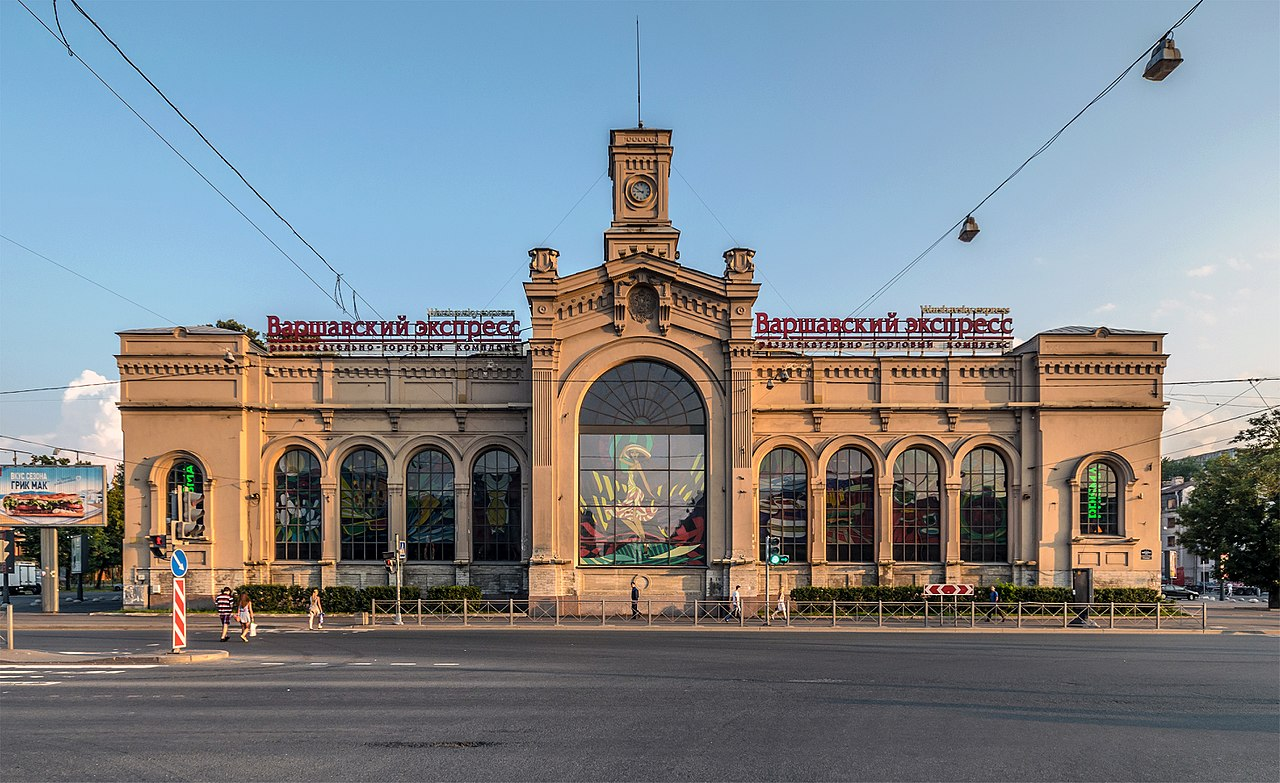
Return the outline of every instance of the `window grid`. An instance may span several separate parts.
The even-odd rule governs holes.
[[[872,461],[863,451],[850,447],[839,450],[829,462],[826,473],[826,532],[827,560],[831,562],[873,562],[875,558],[875,509],[877,492]]]
[[[960,543],[961,559],[967,562],[1008,562],[1008,498],[1006,465],[1000,454],[989,448],[978,448],[966,455],[961,466],[960,531]]]
[[[455,514],[454,465],[447,455],[436,449],[426,449],[414,455],[407,468],[405,492],[407,559],[422,561],[452,561],[455,557]]]
[[[341,465],[340,519],[341,523],[341,557],[345,560],[379,560],[388,548],[388,495],[387,488],[388,474],[386,462],[378,453],[370,449],[359,449],[348,456]]]
[[[892,521],[894,561],[903,562],[939,562],[941,558],[940,546],[941,510],[940,474],[937,461],[932,454],[922,449],[914,448],[906,451],[895,460],[893,490]]]
[[[1080,490],[1080,533],[1086,535],[1120,535],[1118,483],[1115,472],[1110,465],[1103,462],[1096,462],[1089,465],[1084,472]]]
[[[480,455],[473,468],[472,496],[473,520],[473,560],[478,561],[520,561],[522,556],[521,501],[520,469],[516,459],[504,449],[492,449]]]
[[[321,555],[322,520],[322,494],[320,480],[320,463],[314,455],[304,449],[290,449],[277,461],[274,474],[275,559],[280,560],[318,560]]]
[[[793,562],[807,561],[808,525],[808,490],[807,467],[801,455],[790,448],[778,447],[769,452],[760,465],[759,478],[760,560],[767,559],[767,537],[774,536],[780,539],[780,554],[785,555]]]

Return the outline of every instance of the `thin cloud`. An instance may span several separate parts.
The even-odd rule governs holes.
[[[1207,277],[1213,274],[1218,267],[1212,263],[1186,271],[1187,277],[1200,278]]]
[[[1108,302],[1094,309],[1092,312],[1096,314],[1108,313],[1116,310],[1117,306],[1115,303]]]

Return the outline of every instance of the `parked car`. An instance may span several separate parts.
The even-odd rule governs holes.
[[[1185,599],[1187,600],[1198,599],[1200,594],[1194,591],[1184,587],[1176,585],[1163,585],[1161,588],[1162,595],[1166,598],[1171,599]]]
[[[1261,591],[1259,588],[1250,586],[1243,586],[1239,587],[1234,587],[1232,591],[1232,596],[1257,597],[1261,595]]]

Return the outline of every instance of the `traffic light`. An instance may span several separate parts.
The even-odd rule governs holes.
[[[181,528],[183,538],[205,538],[203,518],[204,514],[203,501],[203,493],[188,491],[181,492]]]
[[[789,561],[789,557],[781,553],[781,539],[777,536],[766,536],[766,561],[771,565],[776,565],[787,564]]]
[[[384,560],[384,565],[388,574],[394,574],[395,572],[396,560],[395,562],[396,553],[392,551],[385,551],[381,554]]]
[[[150,535],[148,538],[148,544],[153,557],[160,559],[164,559],[167,557],[168,535]]]

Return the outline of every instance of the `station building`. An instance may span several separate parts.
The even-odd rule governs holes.
[[[452,311],[386,322],[268,319],[265,346],[239,332],[209,327],[136,329],[120,332],[121,409],[126,461],[126,602],[143,603],[146,590],[167,592],[167,564],[148,552],[148,535],[170,535],[189,555],[188,593],[194,600],[239,583],[386,585],[383,553],[405,541],[407,585],[470,584],[495,597],[625,598],[633,578],[643,577],[648,597],[721,598],[738,584],[746,595],[763,593],[767,547],[773,540],[790,562],[772,569],[770,587],[935,583],[1069,585],[1073,569],[1091,568],[1095,585],[1159,586],[1161,543],[1159,457],[1165,363],[1161,333],[1073,326],[1042,332],[1014,345],[1011,319],[1002,308],[923,307],[920,316],[777,318],[756,311],[755,252],[729,248],[720,275],[682,265],[668,209],[671,131],[637,128],[612,131],[608,155],[614,218],[604,233],[603,262],[562,274],[556,249],[529,250],[528,314]]]

